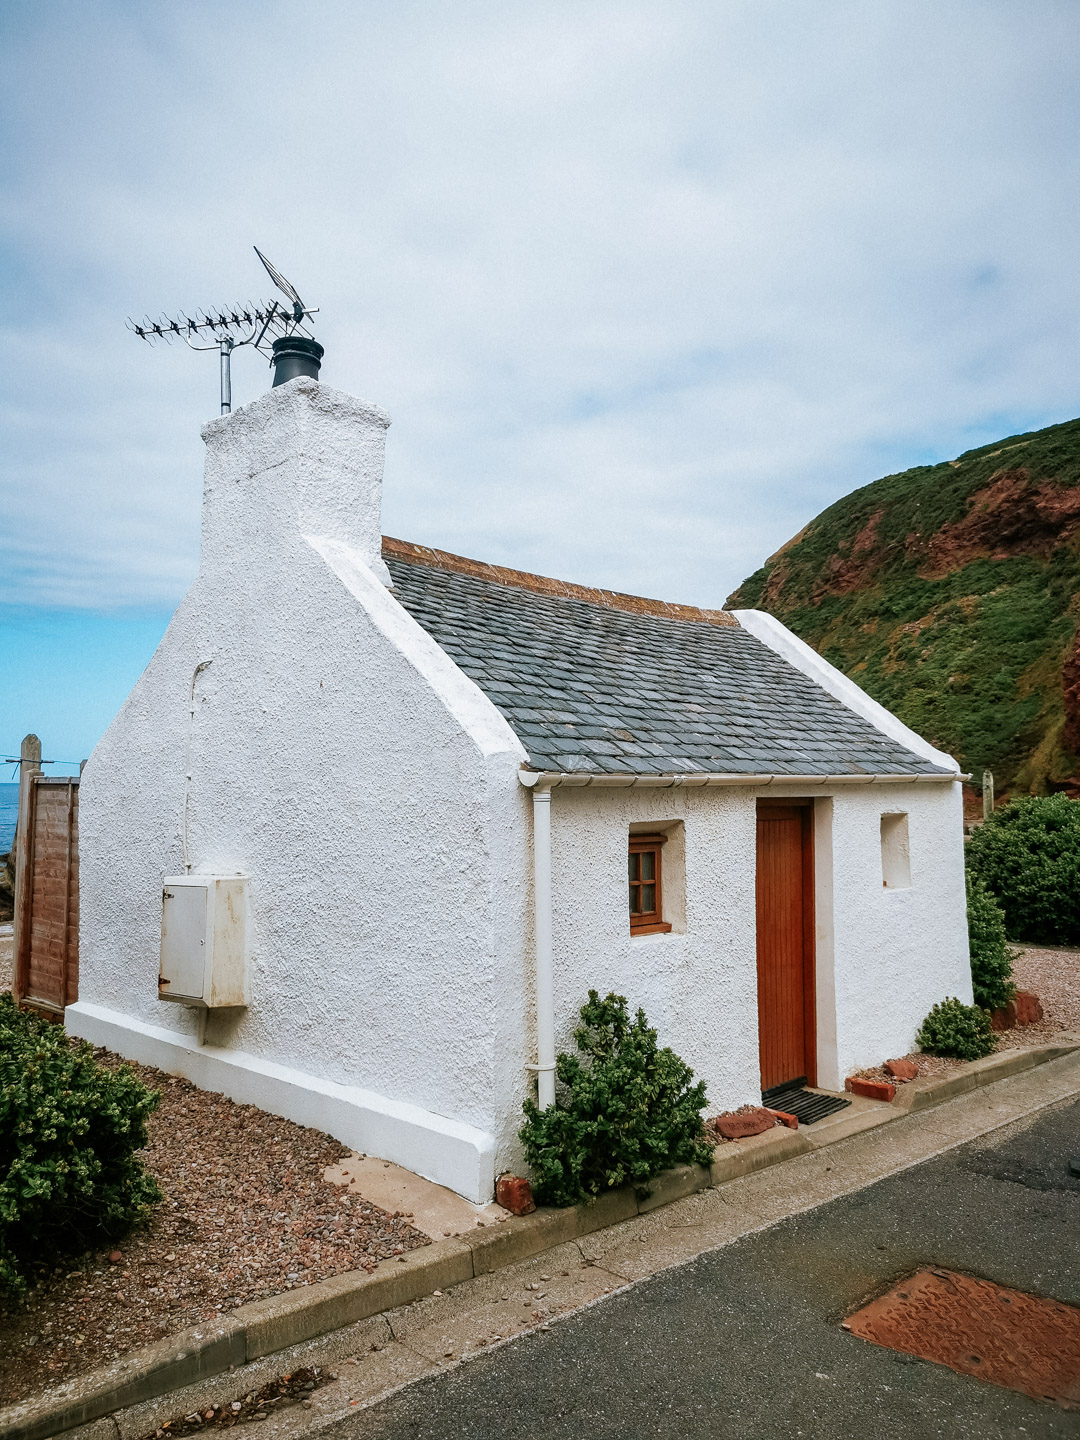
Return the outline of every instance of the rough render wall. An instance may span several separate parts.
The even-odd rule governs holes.
[[[626,995],[632,1008],[642,1006],[663,1043],[675,1049],[706,1082],[711,1112],[755,1099],[758,1089],[755,934],[755,807],[742,789],[578,789],[556,788],[552,796],[553,915],[557,1047],[570,1049],[577,1012],[590,987]],[[627,911],[627,839],[631,823],[663,826],[682,821],[685,841],[685,932],[630,937]]]
[[[359,1085],[490,1131],[496,1129],[497,1091],[505,1084],[492,1035],[519,1008],[526,985],[525,801],[516,778],[521,748],[497,712],[392,599],[367,566],[378,556],[378,528],[349,515],[332,464],[320,479],[306,430],[315,417],[333,459],[350,467],[358,508],[377,505],[384,417],[350,398],[298,380],[209,428],[203,566],[153,659],[85,768],[82,796],[83,853],[82,998],[188,1034],[197,1029],[194,1011],[156,999],[161,878],[182,870],[181,825],[189,687],[196,664],[213,661],[198,677],[191,749],[190,851],[194,869],[251,875],[251,1005],[238,1016],[210,1016],[205,1038],[330,1079]],[[325,514],[318,507],[319,485],[329,497]]]
[[[757,796],[785,794],[781,787],[674,789],[556,789],[552,799],[552,822],[557,1044],[570,1047],[576,1012],[590,987],[626,994],[632,1006],[641,1005],[661,1035],[706,1081],[711,1111],[737,1106],[759,1094],[755,892]],[[816,864],[823,892],[818,910],[819,1082],[835,1088],[850,1071],[911,1050],[917,1026],[935,1001],[951,993],[971,1001],[963,881],[962,820],[959,786],[947,784],[814,787],[818,814]],[[630,937],[626,917],[626,842],[631,824],[665,826],[681,821],[685,855],[685,933]],[[912,883],[909,890],[885,891],[881,881],[880,814],[898,810],[909,813]],[[665,900],[666,918],[673,918],[674,894]],[[665,846],[665,871],[678,847]]]
[[[210,1018],[206,1038],[334,1080],[357,1084],[494,1132],[499,1169],[519,1156],[520,1104],[533,1058],[530,795],[518,787],[520,747],[495,710],[376,582],[384,415],[346,396],[297,380],[206,431],[209,446],[202,569],[143,677],[97,748],[83,776],[82,997],[163,1026],[194,1032],[194,1013],[156,1000],[161,877],[183,868],[180,835],[189,687],[195,666],[210,658],[196,685],[189,846],[195,868],[252,875],[252,1003],[239,1019]],[[642,1004],[664,1042],[673,1045],[706,1081],[712,1110],[752,1099],[758,1090],[754,878],[755,792],[743,789],[557,789],[552,799],[557,1036],[560,1049],[571,1046],[576,1014],[590,986]],[[935,1000],[953,992],[969,1000],[959,788],[953,785],[836,787],[818,801],[820,1032],[823,1083],[911,1047],[916,1025]],[[626,916],[626,837],[631,825],[681,824],[667,850],[668,870],[685,868],[679,933],[630,938]],[[912,889],[883,892],[879,816],[890,808],[910,813]],[[669,880],[668,911],[681,909]]]
[[[833,882],[833,935],[838,1077],[913,1049],[916,1028],[934,1003],[951,994],[972,1003],[964,882],[962,800],[959,783],[837,788],[833,801],[832,846]],[[886,812],[908,813],[911,869],[911,888],[890,890],[882,884],[880,818]]]

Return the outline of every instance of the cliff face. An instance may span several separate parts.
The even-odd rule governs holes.
[[[955,460],[886,477],[852,493],[823,512],[740,586],[727,605],[768,610],[932,743],[955,755],[977,781],[984,767],[994,770],[998,791],[1080,791],[1080,428],[1079,419],[968,451]]]

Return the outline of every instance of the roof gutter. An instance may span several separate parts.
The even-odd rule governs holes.
[[[818,786],[848,784],[877,784],[946,783],[971,780],[971,775],[958,772],[911,774],[865,774],[819,775],[695,773],[668,775],[637,775],[626,773],[597,773],[543,772],[520,769],[517,775],[522,786],[547,792],[560,786],[610,788],[693,788],[731,786]]]

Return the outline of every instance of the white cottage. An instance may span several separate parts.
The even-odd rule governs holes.
[[[310,378],[295,379],[208,426],[201,569],[146,670],[86,766],[81,790],[81,1000],[67,1010],[67,1027],[99,1044],[330,1133],[483,1202],[498,1172],[518,1164],[522,1098],[551,1099],[555,1050],[567,1047],[588,988],[625,993],[706,1082],[712,1111],[736,1106],[790,1080],[837,1090],[852,1070],[910,1050],[922,1016],[947,993],[970,1001],[958,769],[765,613],[695,609],[566,584],[383,538],[379,519],[386,414]]]

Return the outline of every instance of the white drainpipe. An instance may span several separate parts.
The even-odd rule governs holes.
[[[533,786],[534,935],[535,939],[535,1016],[537,1043],[537,1063],[529,1068],[537,1072],[538,1102],[542,1110],[555,1102],[555,1046],[552,938],[551,839],[550,819],[551,793],[549,785],[536,785],[538,775],[520,772],[523,785]]]

